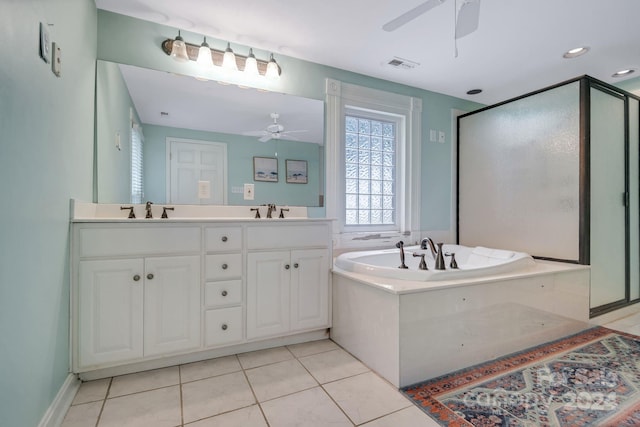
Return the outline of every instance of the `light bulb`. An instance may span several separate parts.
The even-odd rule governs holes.
[[[250,47],[249,53],[246,59],[245,64],[244,73],[251,76],[258,76],[259,72],[256,58],[252,51]]]
[[[206,36],[204,40],[199,49],[199,52],[197,60],[198,65],[205,70],[209,70],[213,68],[213,62],[212,57],[211,50],[209,46],[206,41]]]
[[[271,53],[269,62],[268,62],[266,71],[265,76],[269,79],[274,80],[279,79],[280,75],[280,69],[273,56]]]
[[[181,36],[179,31],[178,35],[173,42],[172,49],[170,56],[177,62],[188,62],[189,58],[187,53],[186,44]]]
[[[223,60],[222,67],[228,70],[231,70],[238,71],[235,55],[233,51],[230,47],[230,43],[228,43],[227,47],[223,56]]]

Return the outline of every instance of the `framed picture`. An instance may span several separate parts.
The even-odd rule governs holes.
[[[253,157],[254,181],[278,182],[278,162],[277,158],[259,157]]]
[[[303,160],[292,160],[286,159],[286,183],[307,184],[308,182],[307,161]]]

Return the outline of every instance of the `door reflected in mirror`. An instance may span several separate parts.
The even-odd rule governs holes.
[[[142,131],[142,152],[144,200],[165,203],[252,205],[267,203],[303,206],[322,206],[324,190],[324,101],[221,84],[214,81],[200,81],[191,77],[98,60],[97,65],[96,92],[96,158],[95,162],[96,198],[99,203],[129,203],[132,194],[131,173],[132,153],[130,139],[132,123],[137,124]],[[307,183],[302,185],[289,184],[284,175],[275,182],[254,181],[253,157],[277,158],[278,170],[285,174],[287,160],[307,161]],[[245,183],[254,184],[254,200],[244,200],[243,188]]]

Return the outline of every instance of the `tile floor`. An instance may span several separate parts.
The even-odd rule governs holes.
[[[83,383],[61,427],[177,427],[267,427],[306,426],[429,427],[438,425],[387,382],[330,340],[322,340],[224,357],[210,360]]]
[[[178,427],[263,427],[310,426],[429,427],[439,425],[420,410],[388,383],[330,340],[322,340],[230,356],[177,366],[83,383],[61,427]],[[640,313],[603,325],[609,328],[640,336]]]

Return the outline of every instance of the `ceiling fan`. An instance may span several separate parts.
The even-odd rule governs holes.
[[[457,12],[455,23],[455,40],[470,34],[477,30],[479,21],[480,0],[464,0],[460,8]],[[388,32],[393,31],[413,20],[435,7],[440,5],[448,0],[427,0],[410,10],[383,25],[382,29]]]
[[[243,135],[252,136],[260,136],[259,141],[264,142],[274,139],[286,138],[287,139],[296,139],[289,134],[307,132],[307,130],[292,130],[286,131],[283,125],[278,122],[280,115],[277,113],[270,113],[270,117],[273,119],[273,123],[269,124],[264,130],[243,132]]]

